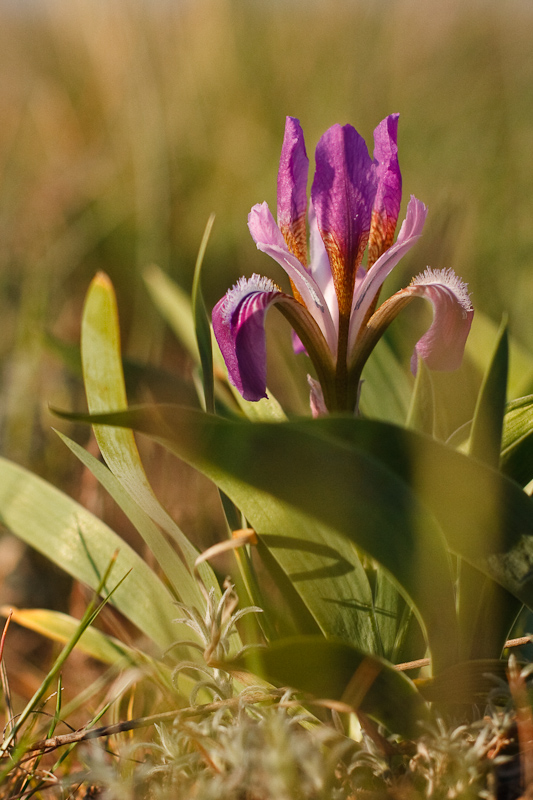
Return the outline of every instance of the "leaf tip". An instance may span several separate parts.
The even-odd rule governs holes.
[[[107,290],[109,290],[113,288],[112,282],[108,275],[103,271],[99,270],[96,274],[92,281],[92,286],[98,286]]]

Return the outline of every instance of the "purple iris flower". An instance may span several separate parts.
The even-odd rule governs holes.
[[[398,114],[391,114],[374,130],[374,154],[371,158],[364,140],[351,125],[333,125],[321,138],[316,149],[316,168],[309,203],[307,195],[309,161],[299,120],[287,117],[277,182],[277,224],[266,202],[252,207],[247,223],[257,247],[277,261],[289,276],[293,294],[287,294],[269,279],[254,274],[250,279],[241,278],[213,309],[213,328],[228,369],[230,381],[247,400],[256,401],[266,396],[266,351],[264,321],[269,306],[276,305],[295,330],[295,350],[308,352],[319,380],[310,378],[312,408],[314,415],[328,411],[355,411],[363,366],[375,345],[397,313],[417,296],[431,301],[434,313],[431,326],[415,347],[411,366],[415,372],[419,355],[432,370],[455,370],[460,364],[474,313],[466,285],[450,270],[426,270],[378,307],[379,294],[384,280],[421,235],[428,209],[412,195],[397,240],[393,242],[401,203],[402,182],[398,159],[397,136]]]

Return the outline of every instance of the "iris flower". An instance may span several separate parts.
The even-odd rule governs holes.
[[[374,154],[371,158],[364,140],[351,125],[334,125],[323,134],[316,147],[316,167],[309,203],[307,195],[309,161],[299,120],[287,117],[277,181],[277,224],[266,202],[252,207],[247,224],[258,249],[272,257],[288,273],[293,295],[286,294],[271,279],[254,274],[250,279],[241,278],[213,309],[213,329],[228,369],[230,381],[247,400],[256,401],[266,396],[266,345],[264,324],[267,310],[275,304],[294,328],[295,351],[306,351],[315,368],[318,381],[310,377],[312,413],[356,410],[362,370],[375,345],[395,316],[417,296],[429,300],[433,307],[433,323],[416,345],[411,364],[415,372],[419,355],[431,370],[454,370],[460,365],[473,314],[467,287],[451,269],[433,270],[428,268],[407,286],[378,306],[378,297],[385,278],[421,236],[427,212],[426,205],[411,195],[396,242],[394,238],[401,202],[402,182],[398,159],[397,136],[398,114],[391,114],[374,130]]]

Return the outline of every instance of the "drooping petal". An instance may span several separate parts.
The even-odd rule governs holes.
[[[307,203],[307,185],[309,161],[306,152],[303,133],[299,121],[291,117],[287,117],[278,173],[277,184],[277,208],[278,226],[289,249],[305,266],[307,259],[306,215]]]
[[[427,207],[420,201],[413,196],[411,196],[407,209],[406,217],[401,227],[396,243],[389,248],[368,271],[354,293],[348,345],[348,351],[352,350],[368,310],[371,306],[384,281],[391,271],[421,236],[427,213]]]
[[[246,400],[257,401],[266,396],[266,345],[264,325],[265,314],[269,307],[282,293],[271,280],[254,274],[250,279],[241,278],[237,283],[214,307],[212,316],[214,333],[226,364],[230,381]]]
[[[329,257],[338,300],[340,316],[346,319],[350,314],[355,276],[368,241],[372,213],[377,187],[376,165],[370,157],[364,140],[351,125],[334,125],[321,137],[316,150],[316,170],[312,190],[312,199],[319,229]]]
[[[289,250],[275,222],[266,202],[254,206],[249,214],[248,221],[249,230],[259,250],[269,255],[284,269],[297,291],[304,304],[319,326],[330,348],[331,352],[335,352],[337,338],[334,325],[325,299],[317,283],[309,272]]]
[[[334,358],[318,325],[305,306],[293,297],[284,293],[268,278],[253,275],[250,279],[241,278],[237,283],[217,304],[213,310],[213,329],[227,367],[230,381],[239,391],[246,400],[256,401],[266,396],[266,349],[264,323],[267,310],[272,305],[276,304],[298,335],[312,361],[325,394],[331,397],[335,370]]]
[[[374,159],[377,163],[378,186],[372,214],[372,221],[369,239],[368,262],[368,267],[372,266],[383,253],[392,245],[400,209],[402,190],[402,180],[398,160],[397,132],[399,114],[392,114],[382,121],[374,131]]]
[[[417,354],[422,357],[430,369],[444,371],[453,371],[461,365],[465,345],[470,329],[474,313],[467,286],[451,269],[434,270],[427,268],[423,273],[415,277],[405,291],[428,300],[433,304],[433,321],[429,329],[417,343],[411,362],[412,371],[416,374]]]
[[[465,344],[470,328],[474,312],[470,300],[467,285],[460,280],[451,269],[443,270],[432,270],[428,268],[414,279],[409,286],[397,292],[380,305],[365,324],[350,355],[349,370],[353,380],[358,379],[369,356],[387,328],[400,312],[405,308],[417,297],[423,297],[432,303],[434,312],[433,321],[429,329],[416,345],[411,364],[412,371],[416,373],[418,354],[424,359],[428,367],[434,370],[451,371],[459,368],[462,358]]]

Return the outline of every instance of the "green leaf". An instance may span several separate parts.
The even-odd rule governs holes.
[[[195,330],[202,369],[205,408],[209,413],[214,413],[214,386],[213,363],[212,341],[210,321],[207,315],[201,287],[201,270],[204,257],[215,217],[213,213],[209,218],[203,235],[195,266],[192,291],[192,307]]]
[[[472,327],[466,343],[466,355],[477,367],[481,374],[485,374],[493,354],[492,342],[497,338],[499,326],[477,309],[476,310]],[[508,394],[511,399],[533,392],[533,354],[510,336],[509,342],[510,356],[508,387]]]
[[[129,359],[123,358],[124,377],[128,396],[139,397],[146,394],[147,390],[152,398],[157,402],[174,402],[193,407],[197,405],[197,394],[191,382],[181,376],[159,367]],[[45,339],[46,345],[56,356],[62,360],[63,364],[73,375],[82,377],[81,353],[79,345],[65,342],[47,333]]]
[[[190,590],[190,581],[183,582],[182,577],[185,567],[175,550],[164,537],[154,522],[140,507],[108,468],[79,445],[71,440],[64,434],[57,432],[61,439],[80,461],[88,468],[119,506],[130,520],[145,541],[168,580],[175,597],[185,603],[190,604],[198,603],[197,593],[192,594]]]
[[[500,584],[529,607],[533,609],[533,503],[516,484],[495,471],[439,442],[394,426],[370,422],[361,422],[331,418],[317,421],[318,426],[344,443],[352,442],[354,446],[372,454],[409,483],[433,513],[438,521],[451,551]],[[300,421],[296,424],[300,427],[309,425]]]
[[[383,657],[395,664],[412,660],[425,650],[425,644],[423,635],[412,608],[399,591],[395,584],[381,568],[377,567],[375,571],[375,577],[373,589],[373,611],[376,622],[377,633],[381,646],[379,653]]]
[[[413,380],[407,369],[399,361],[385,339],[381,339],[364,368],[360,405],[361,412],[366,417],[385,420],[403,424],[406,418],[410,404],[412,392]]]
[[[422,697],[411,680],[404,674],[392,668],[388,662],[369,655],[354,647],[340,642],[326,640],[316,637],[297,637],[275,643],[264,650],[253,651],[234,665],[260,674],[269,681],[279,685],[293,688],[311,695],[316,698],[341,701],[368,714],[391,731],[411,738],[420,735],[420,722],[427,718],[427,709]]]
[[[533,394],[510,402],[507,406],[504,423],[501,458],[501,470],[511,477],[522,486],[526,486],[533,478]]]
[[[356,549],[329,526],[317,522],[298,512],[289,504],[282,502],[255,487],[252,491],[244,485],[236,486],[235,481],[222,480],[219,484],[242,510],[281,569],[285,573],[324,635],[355,643],[371,652],[381,652],[376,630],[371,591],[366,574]],[[310,627],[300,620],[299,631],[308,632]]]
[[[361,450],[327,436],[331,431],[318,420],[273,424],[232,421],[173,406],[158,406],[99,416],[94,421],[128,425],[153,436],[217,483],[245,514],[279,561],[279,549],[291,548],[291,561],[299,561],[296,571],[299,580],[321,580],[313,590],[324,601],[336,604],[330,593],[344,580],[351,595],[349,609],[353,617],[368,605],[355,594],[358,584],[350,586],[350,573],[355,567],[348,557],[337,558],[335,552],[341,546],[333,537],[334,531],[342,534],[374,558],[387,569],[418,610],[436,663],[443,664],[456,658],[454,591],[451,564],[442,535],[431,514],[422,506],[406,483],[377,461],[372,454]],[[324,537],[318,548],[309,546],[305,524],[298,529],[289,525],[280,502],[288,508],[295,506],[304,519],[315,517],[321,524]],[[382,434],[381,445],[386,448],[389,425],[331,417],[327,422],[340,423],[351,433],[367,426]],[[308,556],[329,553],[329,562],[319,568],[310,566]]]
[[[516,598],[492,580],[467,563],[461,562],[458,569],[458,617],[463,642],[462,651],[465,657],[499,656],[505,641],[522,605]],[[507,324],[505,319],[498,332],[495,347],[478,395],[467,448],[468,454],[495,469],[499,467],[508,375],[509,348]]]
[[[148,545],[155,548],[154,553],[173,586],[179,587],[180,598],[202,610],[206,602],[192,573],[199,553],[182,532],[156,498],[144,471],[132,431],[126,429],[94,426],[95,435],[102,454],[108,466],[137,504],[157,523],[172,536],[181,553],[181,559],[175,556],[163,535],[157,530],[153,529]],[[85,387],[89,410],[93,413],[111,408],[118,409],[128,408],[122,369],[120,347],[120,334],[115,294],[109,278],[101,272],[93,280],[87,294],[82,322],[81,349]],[[208,588],[215,588],[218,592],[218,585],[209,565],[203,564],[199,571]]]
[[[272,496],[353,540],[390,572],[419,610],[436,664],[444,664],[457,645],[449,560],[441,537],[444,533],[448,548],[507,589],[529,607],[533,609],[533,503],[517,484],[494,470],[426,436],[385,423],[334,416],[317,420],[302,420],[274,425],[223,420],[179,407],[160,406],[156,409],[136,409],[124,414],[102,416],[97,420],[130,425],[153,436],[214,480],[242,508],[260,534],[269,532],[267,508],[253,502],[258,492]],[[451,645],[447,655],[445,641]]]
[[[64,644],[73,637],[79,625],[79,620],[63,613],[46,609],[30,608],[32,609],[10,609],[13,613],[12,620],[21,626]],[[88,626],[84,631],[74,648],[103,663],[112,664],[128,661],[132,664],[137,664],[142,658],[137,651],[127,646],[118,640],[103,633],[92,626]],[[1,610],[5,615],[9,611],[4,606]]]
[[[480,460],[496,469],[499,468],[504,415],[505,409],[508,373],[509,349],[507,324],[504,320],[499,331],[492,359],[486,372],[478,397],[471,430],[468,451],[469,455]]]
[[[435,428],[435,395],[431,377],[431,373],[422,358],[418,356],[418,365],[414,388],[407,416],[406,423],[407,427],[429,435],[433,435]]]
[[[420,692],[427,701],[450,705],[459,705],[466,706],[486,704],[489,696],[498,687],[495,679],[506,680],[507,661],[496,659],[486,658],[467,661],[453,665],[431,679],[418,679],[414,681]]]
[[[200,358],[190,297],[156,265],[152,265],[143,272],[144,280],[153,302],[163,317],[174,332],[179,341],[185,348],[195,363],[200,365]]]
[[[95,589],[113,557],[118,552],[114,574],[120,577],[131,570],[126,580],[114,594],[111,603],[164,651],[179,638],[177,626],[171,622],[176,616],[176,609],[170,593],[143,560],[106,525],[73,500],[43,480],[10,461],[0,458],[0,521],[13,533],[40,552],[76,579]]]

